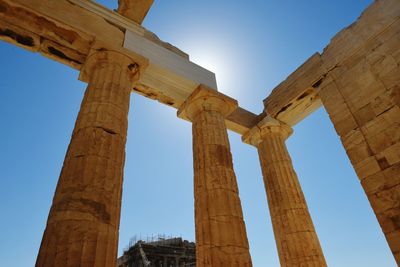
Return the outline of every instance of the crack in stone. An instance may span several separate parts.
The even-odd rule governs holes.
[[[103,130],[103,131],[112,135],[116,135],[118,133],[110,129],[103,127],[98,126],[96,127],[95,128]]]
[[[56,56],[62,59],[66,59],[65,60],[73,62],[79,65],[83,63],[81,62],[80,62],[74,59],[69,57],[66,55],[61,51],[51,46],[48,47],[48,52],[51,54]]]
[[[73,199],[69,197],[57,203],[54,207],[54,211],[75,211],[84,213],[88,213],[97,218],[101,221],[105,223],[109,224],[111,220],[111,215],[107,211],[105,203],[101,203],[88,199],[80,198],[82,199]]]
[[[18,43],[25,46],[32,47],[34,46],[34,41],[32,37],[23,35],[17,33],[12,30],[8,29],[0,29],[0,35],[2,36],[6,36],[14,40]]]

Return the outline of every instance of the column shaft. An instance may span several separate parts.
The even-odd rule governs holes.
[[[132,82],[127,65],[119,58],[123,56],[118,54],[118,60],[112,60],[113,52],[100,52],[104,59],[96,63],[95,67],[91,74],[89,83],[83,100],[64,162],[51,208],[36,264],[36,266],[97,266],[116,266],[120,212],[126,137],[127,133],[127,120]]]
[[[240,267],[251,266],[251,262],[247,237],[242,214],[242,210],[233,166],[228,137],[223,115],[215,111],[202,111],[193,120],[193,136],[194,170],[195,212],[196,236],[196,253],[197,261],[196,266],[200,267],[205,266],[236,266]]]
[[[279,255],[281,266],[327,266],[324,257],[304,196],[285,144],[285,140],[286,136],[280,132],[270,132],[263,135],[261,143],[258,144],[258,149],[270,211],[274,232]]]

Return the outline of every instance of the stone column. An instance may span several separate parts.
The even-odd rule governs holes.
[[[37,267],[74,266],[107,267],[116,266],[120,213],[122,187],[125,152],[130,95],[133,84],[139,73],[138,65],[129,58],[116,52],[103,51],[91,53],[81,71],[81,79],[86,79],[88,84],[66,155],[51,208],[36,264]]]
[[[236,101],[202,85],[195,90],[178,111],[178,116],[192,121],[193,137],[194,171],[195,224],[196,232],[196,267],[211,266],[220,266],[241,267],[252,266],[248,243],[236,179],[233,167],[231,152],[224,118],[237,108]]]
[[[296,174],[293,168],[290,156],[285,145],[285,141],[292,132],[290,127],[270,118],[266,118],[243,136],[244,142],[249,143],[257,147],[259,155],[272,222],[275,237],[281,266],[327,266],[302,190]]]

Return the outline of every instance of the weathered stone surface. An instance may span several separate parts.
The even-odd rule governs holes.
[[[260,159],[271,217],[281,266],[327,266],[325,260],[302,190],[296,174],[293,168],[290,156],[287,150],[285,143],[286,138],[292,133],[292,129],[288,126],[281,123],[274,119],[266,118],[246,134],[242,137],[244,141],[257,147]]]
[[[398,264],[400,222],[399,218],[400,204],[400,170],[399,166],[400,158],[400,65],[398,59],[400,51],[400,5],[398,1],[387,0],[377,2],[369,8],[358,21],[349,28],[342,31],[328,47],[321,57],[327,70],[333,61],[337,65],[326,74],[329,79],[321,84],[319,90],[319,95],[330,117],[352,163],[376,215],[396,260]],[[345,51],[345,47],[349,47],[353,42],[357,49],[352,52]]]
[[[118,13],[130,19],[139,24],[141,24],[153,3],[155,1],[153,0],[118,0]]]
[[[124,161],[127,129],[127,119],[131,89],[139,67],[128,58],[115,52],[96,52],[90,56],[83,70],[89,80],[89,84],[84,96],[58,183],[38,256],[36,266],[108,266],[116,266],[117,251]]]
[[[305,62],[281,83],[273,89],[270,95],[264,100],[265,114],[273,117],[289,125],[294,125],[306,117],[318,108],[320,107],[321,103],[316,93],[315,89],[325,73],[319,53],[315,53]]]
[[[196,266],[232,266],[241,267],[252,266],[246,232],[235,174],[233,168],[232,159],[225,121],[225,117],[237,108],[237,102],[211,89],[200,86],[187,100],[178,112],[179,116],[191,120],[193,125],[194,184],[195,206],[196,248]]]

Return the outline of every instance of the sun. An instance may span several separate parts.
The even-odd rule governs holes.
[[[186,45],[191,61],[212,72],[215,73],[217,82],[218,90],[228,95],[234,91],[235,69],[233,48],[228,44],[223,43],[222,40],[215,38],[209,38],[207,42],[202,41],[194,39],[190,40]]]

